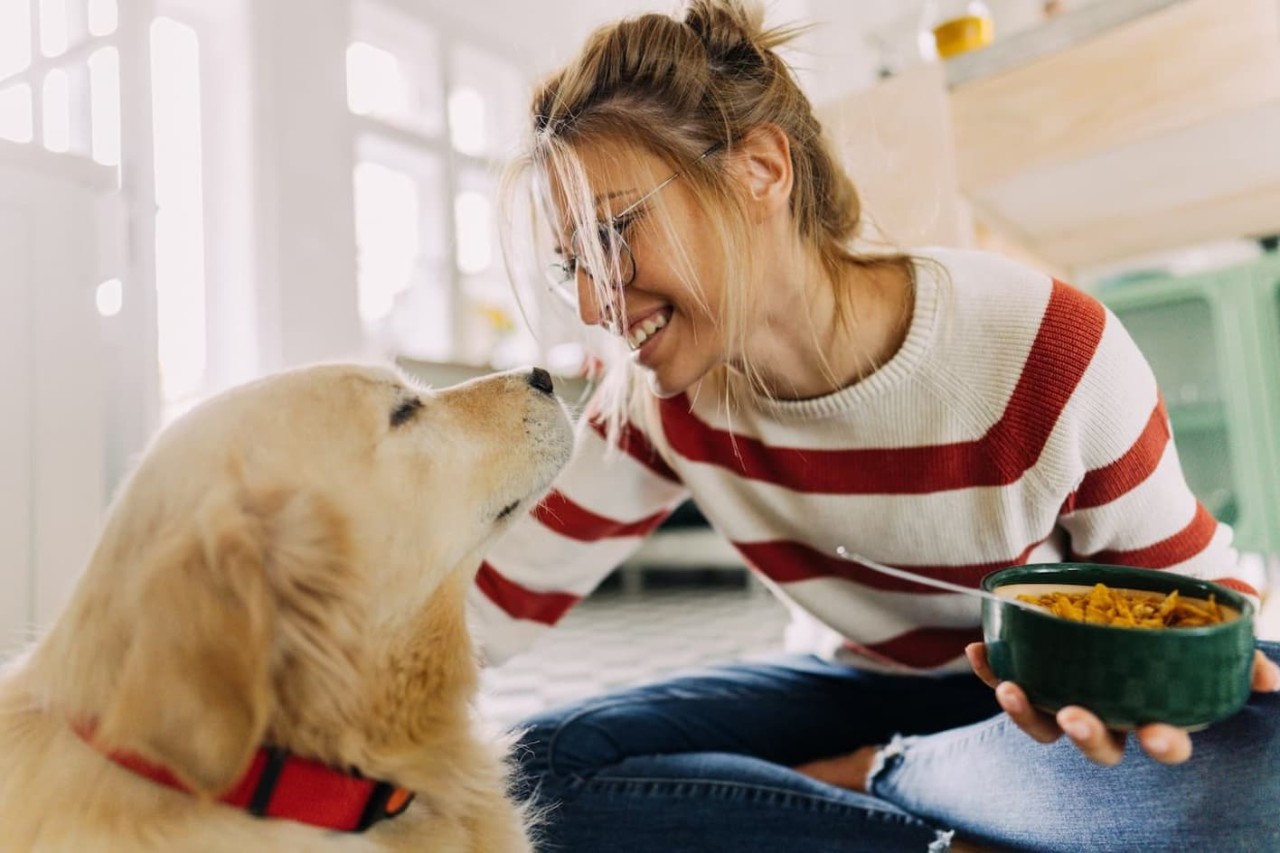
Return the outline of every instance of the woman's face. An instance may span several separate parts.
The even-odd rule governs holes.
[[[686,390],[724,360],[724,338],[719,325],[723,297],[722,264],[714,232],[694,200],[686,179],[677,177],[619,220],[618,229],[630,250],[634,263],[634,278],[620,292],[606,282],[594,282],[580,262],[576,274],[579,315],[585,324],[598,325],[625,339],[633,359],[645,369],[655,394],[669,398]],[[673,169],[654,155],[611,146],[580,152],[586,178],[597,205],[596,215],[601,223],[627,209],[675,174]],[[575,255],[571,233],[556,234],[561,251]],[[570,223],[562,193],[554,193],[561,223]],[[610,298],[601,299],[601,286]]]

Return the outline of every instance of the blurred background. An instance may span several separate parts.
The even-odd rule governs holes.
[[[523,363],[552,367],[566,397],[582,393],[583,354],[570,323],[513,294],[541,286],[537,266],[504,268],[497,236],[499,173],[517,145],[532,82],[568,59],[593,27],[627,13],[677,10],[678,4],[615,0],[87,0],[0,0],[0,590],[0,654],[16,648],[61,607],[89,552],[111,493],[155,429],[210,393],[264,373],[318,359],[391,358],[436,386]],[[767,6],[769,22],[814,25],[785,50],[863,193],[869,236],[905,246],[956,245],[997,249],[1095,292],[1121,316],[1157,370],[1192,487],[1216,516],[1235,525],[1250,575],[1263,584],[1280,551],[1280,1],[1274,0],[777,0]],[[555,702],[699,663],[775,653],[787,616],[688,505],[545,641],[509,666],[486,674],[486,706],[503,722]]]

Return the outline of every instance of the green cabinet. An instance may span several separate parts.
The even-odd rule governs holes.
[[[1096,295],[1119,317],[1151,364],[1167,406],[1179,455],[1189,485],[1212,514],[1235,528],[1238,549],[1280,555],[1280,257],[1270,255],[1246,265],[1184,277],[1150,278],[1101,288]]]

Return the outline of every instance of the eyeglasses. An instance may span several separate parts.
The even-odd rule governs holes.
[[[624,235],[635,218],[634,214],[662,190],[681,176],[684,171],[677,171],[615,215],[597,224],[595,228],[598,250],[608,266],[608,270],[596,271],[591,269],[584,253],[581,232],[576,230],[570,242],[569,252],[563,259],[548,266],[547,273],[551,292],[571,306],[577,308],[577,273],[580,268],[593,281],[605,283],[619,290],[628,286],[636,276],[636,265],[633,253]],[[717,142],[694,161],[699,162],[721,147]]]

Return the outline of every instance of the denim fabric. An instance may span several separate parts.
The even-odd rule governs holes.
[[[1280,851],[1280,696],[1255,696],[1241,714],[1196,735],[1192,761],[1177,767],[1158,765],[1133,748],[1118,768],[1092,766],[1065,739],[1051,746],[1038,745],[1000,716],[991,690],[971,675],[907,678],[864,673],[811,657],[790,657],[773,662],[719,667],[582,702],[526,720],[516,754],[520,769],[515,793],[543,811],[539,851],[574,853],[812,851],[946,851],[951,829],[969,838],[1021,849],[1087,851]],[[887,744],[873,780],[873,797],[809,780],[789,767],[870,744]],[[1280,660],[1280,646],[1266,643],[1266,653]]]

